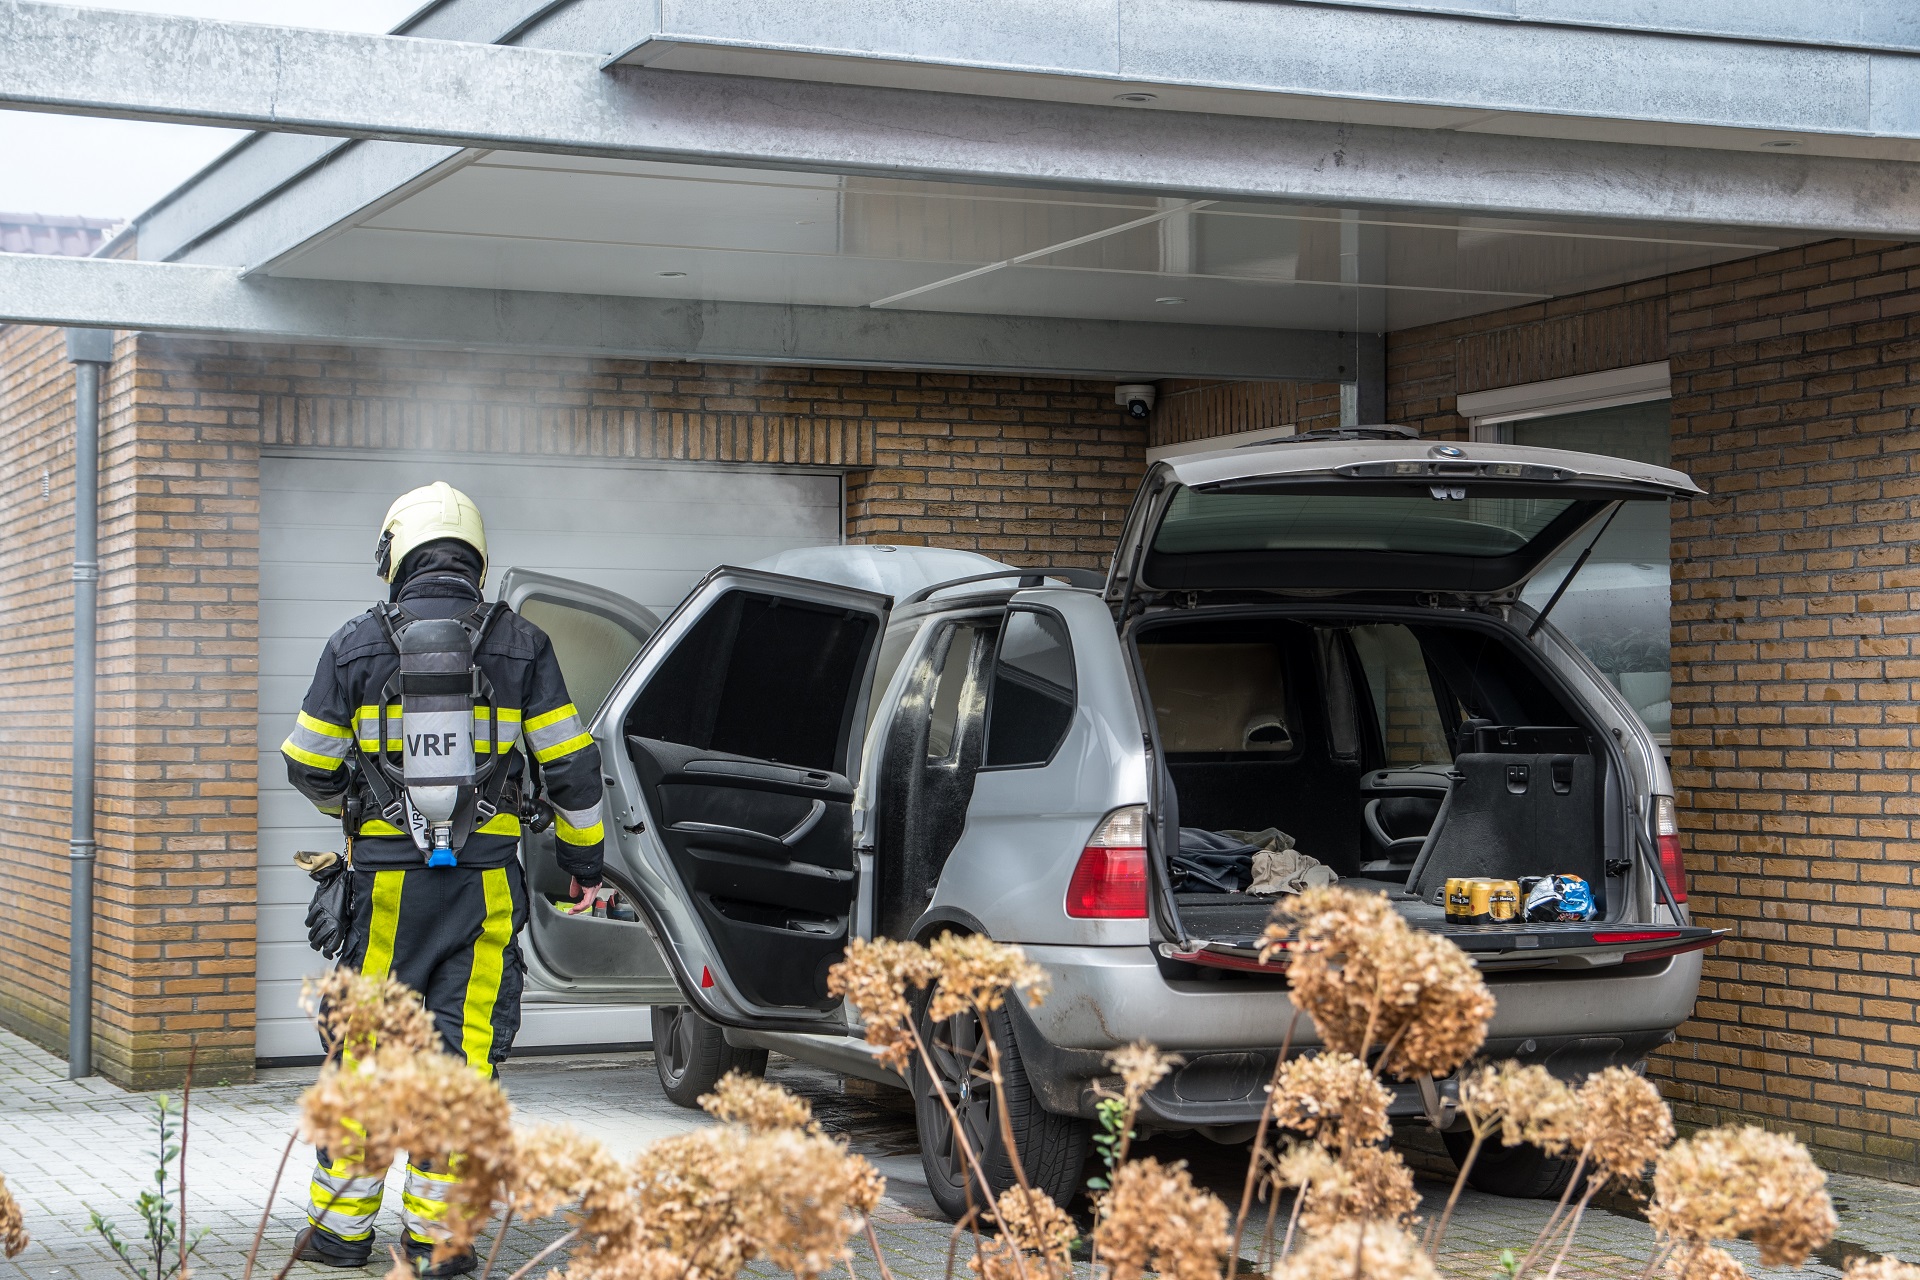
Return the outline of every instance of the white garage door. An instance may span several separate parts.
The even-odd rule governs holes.
[[[587,465],[530,459],[282,453],[261,459],[260,854],[257,1054],[264,1059],[315,1054],[315,1037],[297,1005],[301,978],[326,966],[306,945],[303,919],[312,884],[290,862],[297,849],[339,849],[339,826],[325,822],[287,782],[278,747],[289,731],[327,636],[374,600],[382,588],[372,570],[372,548],[385,510],[397,494],[441,478],[470,494],[482,509],[490,543],[490,589],[509,566],[546,570],[622,593],[664,616],[705,572],[721,563],[745,564],[788,548],[842,540],[841,477],[832,474],[650,467],[599,459]],[[645,1011],[529,1004],[520,1045],[614,1043],[648,1038]]]

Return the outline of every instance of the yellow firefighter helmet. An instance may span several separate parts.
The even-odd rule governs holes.
[[[391,583],[409,553],[424,544],[443,539],[456,539],[469,545],[480,553],[482,563],[481,586],[485,583],[487,550],[483,521],[478,508],[468,496],[441,480],[401,495],[389,509],[381,529],[375,556],[377,571],[384,581]]]

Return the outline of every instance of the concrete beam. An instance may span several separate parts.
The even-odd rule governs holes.
[[[1184,113],[616,67],[603,72],[595,55],[395,37],[308,31],[0,0],[0,107],[468,147],[1059,187],[1565,217],[1708,224],[1895,238],[1920,236],[1920,165],[1906,161],[1710,150]]]
[[[1352,338],[1328,332],[720,302],[247,277],[234,268],[0,253],[0,322],[179,332],[259,341],[416,347],[603,357],[955,370],[1124,380],[1169,377],[1335,381],[1351,378]]]

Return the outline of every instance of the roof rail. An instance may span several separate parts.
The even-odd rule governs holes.
[[[937,592],[966,584],[1018,577],[1017,590],[1042,586],[1048,577],[1063,579],[1071,586],[1096,589],[1104,586],[1107,577],[1098,571],[1075,567],[1036,567],[1012,569],[966,576],[931,584],[909,595],[895,607],[903,608],[923,602]]]

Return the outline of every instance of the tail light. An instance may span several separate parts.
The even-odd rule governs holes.
[[[1139,805],[1114,810],[1100,824],[1084,846],[1069,883],[1066,896],[1066,915],[1082,919],[1135,919],[1147,916],[1146,810]]]
[[[1663,876],[1676,903],[1684,903],[1688,900],[1687,877],[1681,848],[1674,801],[1671,797],[1657,795],[1654,799],[1654,815],[1655,837]]]

